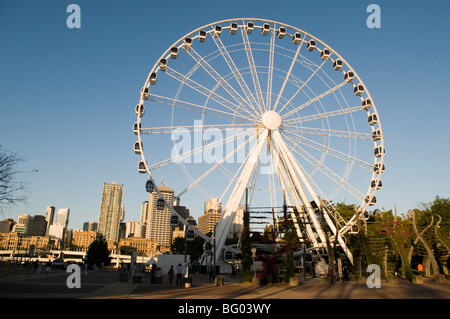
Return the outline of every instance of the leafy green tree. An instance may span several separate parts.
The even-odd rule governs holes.
[[[193,241],[187,241],[187,253],[190,257],[190,261],[196,261],[203,253],[203,249],[204,239],[196,235]],[[176,237],[170,247],[170,252],[173,254],[184,254],[185,252],[185,248],[186,242],[184,237]]]
[[[88,249],[86,256],[86,262],[90,265],[95,265],[99,266],[103,263],[106,266],[110,264],[109,249],[108,251],[107,243],[103,236],[99,236],[96,240],[92,242]]]

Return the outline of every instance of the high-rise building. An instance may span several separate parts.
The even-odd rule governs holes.
[[[148,216],[146,224],[146,229],[145,238],[157,241],[158,245],[162,248],[169,249],[171,242],[171,226],[170,224],[171,212],[165,205],[163,209],[158,209],[157,204],[159,198],[159,194],[154,190],[154,191],[150,193],[148,205]],[[157,186],[159,190],[164,198],[164,200],[172,205],[174,195],[174,191],[169,187],[164,184],[164,178],[159,186]]]
[[[70,209],[68,208],[61,208],[63,209],[59,209],[57,213],[56,218],[55,224],[62,225],[62,226],[67,227],[69,220]]]
[[[27,235],[32,236],[45,236],[47,228],[47,222],[45,218],[45,216],[40,215],[36,215],[32,217],[31,217],[29,221],[27,233]]]
[[[214,228],[220,219],[222,214],[222,205],[219,201],[217,197],[211,197],[209,201],[204,203],[204,214],[198,218],[198,228],[203,234],[207,234],[214,231]]]
[[[84,222],[83,227],[83,231],[90,232],[96,232],[98,228],[98,223],[96,222]]]
[[[102,194],[98,227],[98,232],[102,234],[107,241],[111,241],[118,242],[119,236],[119,230],[121,219],[124,213],[124,210],[122,205],[123,191],[123,185],[115,183],[104,183],[103,187]]]
[[[48,235],[50,227],[53,223],[54,218],[55,208],[54,206],[47,206],[45,220],[46,218],[47,223],[47,226],[45,235]]]

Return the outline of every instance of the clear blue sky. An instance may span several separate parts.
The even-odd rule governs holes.
[[[171,44],[188,32],[209,23],[227,18],[250,17],[274,20],[295,26],[321,39],[344,57],[363,79],[376,103],[385,136],[386,155],[385,159],[386,171],[382,178],[384,188],[377,193],[378,207],[388,209],[396,207],[400,214],[436,197],[450,197],[449,169],[450,67],[448,57],[450,50],[450,2],[446,0],[421,1],[363,0],[341,1],[328,0],[316,1],[151,1],[61,0],[43,1],[1,0],[0,5],[0,145],[26,158],[19,168],[24,171],[36,169],[40,172],[20,175],[18,179],[29,183],[30,196],[26,205],[13,206],[0,218],[16,218],[20,214],[44,214],[47,205],[71,209],[69,228],[80,229],[84,221],[98,221],[102,186],[105,181],[125,184],[124,201],[127,220],[139,220],[140,204],[148,198],[143,186],[146,179],[136,171],[137,157],[131,150],[135,137],[130,129],[135,121],[134,106],[139,98],[139,90],[154,63]],[[66,27],[67,5],[77,3],[81,9],[81,29],[70,29]],[[368,29],[366,8],[372,2],[381,7],[381,29]],[[197,218],[201,212],[190,212]]]

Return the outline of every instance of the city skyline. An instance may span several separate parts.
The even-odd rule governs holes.
[[[19,164],[19,171],[38,171],[19,175],[19,180],[29,182],[29,203],[8,207],[1,218],[16,218],[20,214],[45,215],[47,206],[72,209],[68,228],[81,229],[84,222],[98,222],[102,183],[114,181],[124,185],[123,204],[127,212],[126,220],[139,221],[142,202],[149,199],[144,187],[146,178],[137,172],[138,159],[133,153],[132,147],[135,140],[131,127],[135,121],[134,106],[137,102],[141,86],[158,57],[177,39],[184,34],[201,26],[218,20],[245,16],[272,19],[295,26],[313,34],[330,45],[346,58],[364,80],[376,102],[385,135],[386,152],[383,188],[377,193],[378,205],[373,208],[397,209],[399,214],[433,200],[435,196],[450,197],[447,181],[449,173],[445,160],[450,154],[442,142],[450,136],[445,120],[450,116],[447,90],[449,67],[434,55],[450,49],[447,33],[449,23],[445,15],[450,9],[448,1],[421,2],[417,1],[375,1],[381,8],[381,29],[369,29],[366,25],[368,3],[351,1],[314,3],[250,1],[237,7],[201,1],[191,4],[176,1],[178,9],[170,20],[155,13],[165,9],[165,4],[139,1],[125,7],[116,2],[101,2],[76,1],[81,9],[81,29],[70,29],[66,27],[67,3],[50,2],[46,6],[26,1],[6,2],[0,4],[0,38],[5,45],[1,53],[0,100],[0,144],[3,149],[16,152],[27,160]],[[196,206],[185,204],[196,220],[203,212],[204,196],[194,193]],[[158,176],[154,177],[158,182],[163,178],[178,194],[182,189],[177,180],[178,176]],[[189,10],[189,17],[183,14]]]

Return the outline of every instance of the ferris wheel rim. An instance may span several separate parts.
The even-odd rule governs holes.
[[[365,88],[365,93],[372,102],[372,107],[373,113],[379,118],[377,109],[370,93],[363,81],[357,73],[345,59],[336,51],[324,42],[311,34],[303,30],[285,23],[282,23],[274,20],[255,18],[236,18],[232,19],[226,19],[207,24],[187,33],[176,41],[163,53],[151,69],[143,87],[150,87],[150,77],[153,72],[159,72],[159,60],[170,57],[170,51],[172,47],[181,47],[183,39],[209,27],[213,27],[223,23],[240,21],[245,24],[245,21],[253,21],[264,22],[286,27],[295,30],[316,41],[333,52],[354,74],[359,83]],[[381,124],[378,120],[377,127],[381,134],[378,145],[374,140],[374,146],[380,146],[384,150],[384,137]],[[374,156],[374,161],[373,165],[378,164],[384,168],[384,152],[378,158]],[[369,198],[369,203],[375,195],[376,189],[372,189],[369,185],[368,191],[364,192]],[[363,213],[370,205],[363,200],[359,207],[359,214]],[[141,156],[146,166],[147,174],[149,178],[153,179],[152,175],[149,170],[145,158],[144,152],[142,152]],[[382,171],[376,174],[373,170],[371,180],[374,180],[379,183]],[[142,144],[141,131],[138,129],[138,142]],[[141,93],[140,104],[144,103],[143,93]],[[199,35],[195,35],[191,37],[194,41]],[[208,34],[212,33],[213,29],[205,31]],[[141,123],[141,119],[138,115],[137,123]],[[242,28],[242,25],[238,25],[238,28]],[[372,131],[374,131],[374,127],[372,125]],[[228,27],[222,27],[225,29]]]

